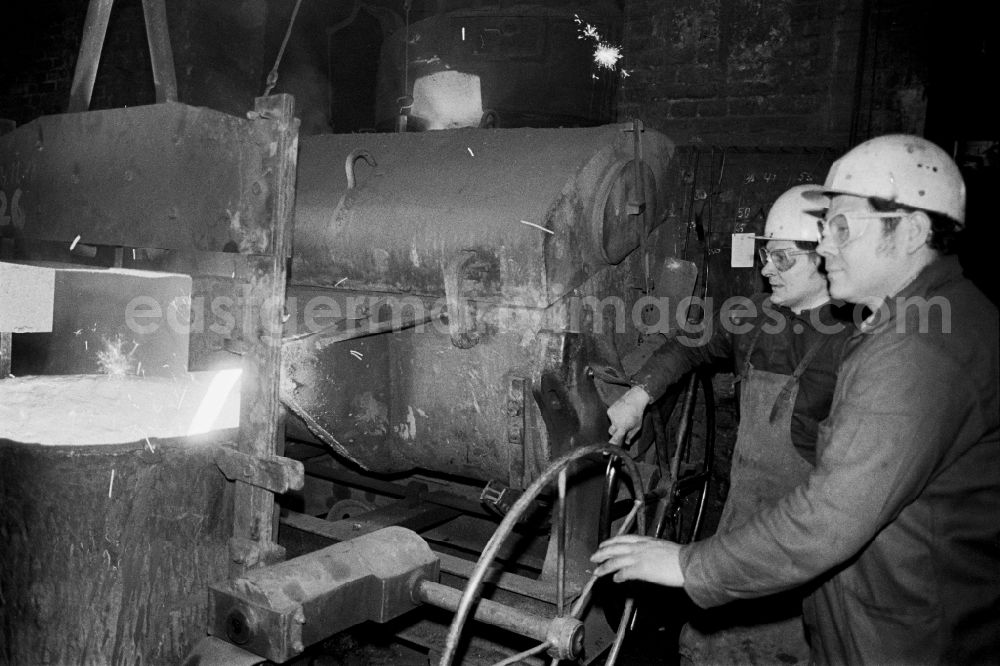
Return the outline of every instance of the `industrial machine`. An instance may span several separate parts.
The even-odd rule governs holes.
[[[650,435],[630,453],[595,445],[607,440],[606,406],[624,389],[625,377],[670,331],[643,324],[642,296],[654,294],[646,262],[658,265],[659,294],[693,288],[692,275],[679,262],[664,264],[659,232],[669,193],[664,179],[673,148],[667,138],[636,123],[571,130],[509,129],[317,136],[300,139],[292,258],[283,341],[281,399],[287,410],[288,453],[303,459],[307,479],[300,506],[282,511],[280,539],[298,557],[211,588],[211,634],[280,663],[335,632],[363,621],[393,622],[393,630],[444,663],[494,663],[508,659],[513,646],[586,664],[602,655],[629,620],[631,607],[612,593],[594,595],[588,556],[612,530],[643,529],[659,499],[682,495],[669,471],[676,441],[655,446]],[[475,602],[476,626],[495,625],[513,634],[504,640],[458,633]],[[705,491],[704,463],[683,469],[698,489]],[[431,606],[456,613],[450,624],[416,606]],[[704,492],[684,519],[691,534]],[[679,504],[661,505],[661,529]]]
[[[625,373],[670,332],[643,325],[641,299],[690,275],[656,257],[669,195],[663,179],[673,146],[665,137],[636,123],[577,130],[509,129],[310,137],[297,145],[297,186],[274,181],[253,155],[268,148],[266,112],[247,125],[168,102],[161,106],[43,118],[4,137],[4,164],[22,166],[4,185],[20,212],[6,247],[17,261],[52,260],[53,241],[80,234],[96,254],[124,268],[189,273],[194,281],[191,304],[220,293],[239,293],[269,325],[241,317],[226,330],[215,306],[189,340],[189,369],[206,369],[222,359],[244,367],[240,437],[264,448],[219,454],[218,467],[259,502],[256,515],[237,498],[233,520],[248,523],[247,534],[229,542],[235,572],[211,587],[208,624],[211,635],[274,662],[289,662],[311,645],[360,621],[394,621],[394,630],[433,653],[473,663],[506,659],[513,648],[503,639],[445,637],[441,618],[426,618],[416,606],[447,608],[463,616],[520,633],[560,658],[592,660],[608,647],[630,613],[614,595],[592,595],[588,558],[601,537],[653,518],[642,506],[675,495],[669,449],[648,439],[630,453],[597,445],[606,439],[606,406],[623,387]],[[295,196],[289,285],[285,289],[266,210]],[[191,180],[190,164],[210,165],[215,142],[258,165],[239,175],[220,168]],[[277,538],[261,539],[261,517],[272,514],[271,493],[284,494]],[[107,140],[129,126],[137,128],[109,154]],[[60,191],[60,174],[68,170],[79,186]],[[213,188],[224,187],[242,198],[235,206]],[[190,153],[192,132],[212,140]],[[647,262],[661,266],[654,291]],[[288,412],[283,437],[280,412],[270,390]],[[189,255],[198,246],[218,249],[208,256]],[[232,281],[218,274],[233,267]]]
[[[631,604],[595,587],[587,557],[612,530],[644,529],[655,518],[662,533],[678,507],[681,446],[659,425],[631,451],[606,447],[606,407],[624,388],[626,374],[671,332],[662,319],[647,325],[643,298],[693,286],[682,263],[665,261],[659,235],[669,196],[664,177],[673,148],[668,139],[638,123],[573,130],[502,129],[308,137],[296,144],[286,98],[260,100],[256,120],[244,121],[170,102],[138,109],[86,112],[40,119],[3,137],[4,190],[19,208],[4,253],[18,265],[71,260],[83,236],[93,263],[190,276],[188,305],[204,319],[183,338],[189,365],[162,373],[242,365],[242,395],[237,448],[220,447],[215,464],[246,496],[234,498],[230,575],[210,586],[207,620],[211,640],[278,663],[289,662],[334,633],[364,621],[391,622],[392,630],[445,663],[494,663],[547,650],[552,657],[589,663],[610,647],[630,620]],[[19,355],[15,338],[12,367],[34,369],[31,348]],[[216,306],[234,293],[245,306],[238,317]],[[221,147],[236,160],[239,170],[215,164]],[[502,638],[479,635],[488,624],[506,630]],[[272,526],[273,495],[279,495],[280,527]],[[278,210],[284,210],[292,228],[280,233]],[[429,607],[454,612],[444,619],[425,611]],[[90,314],[85,299],[67,307]],[[141,285],[125,296],[149,296]],[[298,161],[294,190],[290,162]]]
[[[590,575],[589,555],[608,534],[633,530],[689,538],[698,532],[712,453],[711,384],[697,376],[667,399],[631,450],[607,446],[606,408],[627,386],[626,376],[692,316],[684,301],[694,290],[693,266],[672,257],[669,219],[677,217],[668,172],[675,148],[667,137],[636,122],[575,129],[478,129],[299,137],[290,96],[261,97],[245,119],[178,104],[162,75],[157,105],[132,109],[78,112],[36,120],[0,138],[0,190],[11,205],[0,258],[16,266],[76,263],[188,276],[190,326],[182,340],[188,359],[170,372],[242,367],[239,425],[213,442],[213,461],[230,484],[229,572],[210,585],[203,619],[209,635],[190,655],[193,663],[291,663],[335,633],[364,622],[379,622],[441,664],[538,663],[542,657],[590,664],[607,654],[613,663],[632,618],[634,604]],[[7,333],[0,354],[6,368],[40,368],[35,350]],[[154,51],[154,69],[170,54]]]

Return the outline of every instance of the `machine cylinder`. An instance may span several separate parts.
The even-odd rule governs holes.
[[[313,136],[302,139],[298,165],[294,248],[287,333],[298,340],[285,348],[282,397],[292,414],[289,430],[296,437],[321,439],[365,471],[390,473],[422,468],[522,486],[551,458],[538,405],[542,374],[561,371],[573,350],[603,350],[598,361],[614,365],[637,339],[632,319],[602,327],[600,310],[609,304],[625,315],[640,294],[642,264],[636,251],[644,234],[654,234],[667,206],[666,170],[674,147],[664,135],[629,124],[580,129],[462,129],[416,133]],[[315,314],[321,309],[327,314],[322,334]],[[570,341],[573,336],[589,338],[585,345]]]

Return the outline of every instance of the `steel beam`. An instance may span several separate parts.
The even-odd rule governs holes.
[[[157,103],[177,101],[177,85],[172,48],[170,42],[165,6],[165,0],[142,0],[143,10],[151,60],[154,85]]]
[[[90,0],[85,22],[83,37],[72,81],[68,109],[70,113],[86,111],[89,107],[98,69],[108,24],[114,0]]]

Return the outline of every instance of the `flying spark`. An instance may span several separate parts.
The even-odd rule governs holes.
[[[520,223],[540,230],[546,233],[550,234],[554,234],[554,231],[547,228],[538,224],[534,223],[524,220],[520,220]]]
[[[598,69],[616,70],[619,61],[623,56],[621,47],[603,40],[595,25],[583,22],[578,15],[574,15],[574,20],[579,27],[579,39],[591,39],[595,42],[593,60]],[[623,68],[620,73],[626,78],[629,74]]]
[[[132,361],[131,356],[137,346],[133,347],[132,352],[125,352],[123,348],[124,342],[117,336],[113,339],[103,338],[104,349],[96,354],[100,372],[114,377],[122,377],[130,372]]]
[[[600,69],[602,67],[610,70],[614,70],[618,61],[622,56],[620,48],[606,43],[601,42],[596,46],[593,57],[594,61]]]

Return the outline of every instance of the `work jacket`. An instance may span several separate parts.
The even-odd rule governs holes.
[[[800,455],[812,465],[815,461],[815,447],[818,425],[829,413],[843,346],[854,327],[850,308],[829,303],[814,309],[795,313],[787,307],[774,305],[765,293],[750,298],[732,299],[709,320],[710,329],[701,328],[664,343],[632,378],[632,384],[640,386],[655,400],[689,371],[697,367],[712,366],[719,370],[739,372],[746,364],[746,356],[753,344],[750,362],[757,369],[777,374],[791,375],[813,344],[823,345],[800,378],[791,421],[791,439]],[[761,335],[753,335],[758,328],[762,328]]]
[[[995,663],[1000,650],[1000,418],[997,309],[962,275],[957,259],[944,256],[927,267],[896,297],[889,298],[847,343],[829,418],[821,424],[817,444],[818,462],[808,481],[737,529],[681,548],[680,559],[687,593],[702,608],[781,591],[812,581],[822,584],[803,607],[816,663],[911,664]]]

